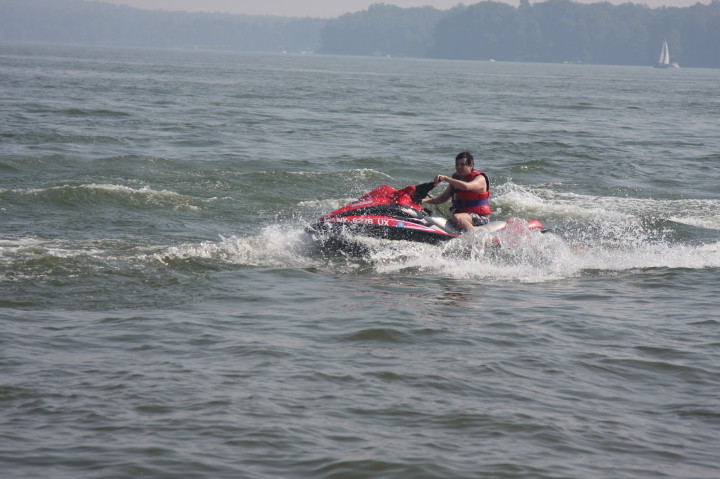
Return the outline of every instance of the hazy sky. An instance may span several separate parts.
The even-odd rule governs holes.
[[[323,18],[336,17],[345,13],[365,10],[371,5],[377,3],[393,4],[405,8],[409,7],[430,6],[443,10],[448,9],[460,3],[467,5],[478,3],[478,0],[396,0],[99,0],[108,3],[123,4],[135,7],[155,10],[159,9],[166,10],[202,11],[255,14],[260,14]],[[710,0],[635,0],[631,3],[645,4],[653,8],[661,6],[689,6],[698,3],[709,4]],[[502,0],[514,6],[519,5],[519,0]],[[626,3],[630,0],[609,0],[615,4]],[[584,3],[591,3],[595,0],[580,0]]]

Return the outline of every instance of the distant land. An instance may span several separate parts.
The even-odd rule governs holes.
[[[268,15],[300,17],[330,18],[367,9],[371,4],[382,3],[390,4],[405,8],[428,6],[443,10],[450,9],[461,3],[467,4],[468,0],[386,0],[382,1],[374,0],[318,0],[308,1],[286,0],[130,0],[94,0],[106,3],[119,4],[150,10],[184,11],[203,12],[217,12],[237,14]],[[633,2],[647,5],[652,8],[669,7],[687,7],[699,3],[707,4],[712,0],[637,0]],[[496,0],[514,6],[519,5],[519,0]],[[627,3],[628,0],[606,0],[613,4]],[[596,3],[601,0],[573,0],[582,3]],[[480,0],[476,0],[469,3],[475,3]]]
[[[505,3],[489,1],[440,10],[430,7],[403,8],[378,3],[365,10],[329,19],[211,13],[156,11],[84,0],[0,0],[0,41],[175,48],[223,49],[243,51],[356,55],[478,60],[552,62],[630,65],[652,65],[657,61],[663,41],[669,42],[671,60],[685,67],[720,68],[720,0],[686,7],[652,8],[641,4],[578,3],[567,0],[551,0],[530,4],[529,0],[521,0],[517,7]]]

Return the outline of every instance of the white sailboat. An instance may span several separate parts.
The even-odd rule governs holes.
[[[675,68],[679,68],[679,64],[675,62],[670,63],[669,51],[667,41],[664,40],[659,58],[657,63],[655,66],[658,68],[668,68],[670,67]]]

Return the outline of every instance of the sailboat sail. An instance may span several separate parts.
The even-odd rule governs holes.
[[[658,62],[659,67],[660,66],[670,66],[669,51],[668,46],[666,41],[663,41],[663,43],[661,51]]]
[[[679,68],[678,63],[674,62],[670,62],[669,48],[668,47],[667,41],[663,41],[663,45],[662,46],[660,55],[657,63],[655,66],[658,68],[668,68],[670,67],[675,68]]]

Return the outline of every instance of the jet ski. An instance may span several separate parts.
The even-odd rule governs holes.
[[[421,202],[435,186],[434,182],[407,186],[399,190],[387,185],[382,185],[364,194],[356,201],[335,210],[321,217],[305,229],[314,239],[320,241],[323,247],[352,247],[352,239],[358,236],[418,242],[432,244],[440,244],[460,237],[462,233],[448,219],[421,206]],[[543,225],[537,220],[522,220],[514,218],[503,221],[492,221],[485,225],[476,227],[475,231],[485,233],[489,235],[510,229],[528,231],[537,230],[544,231]],[[500,245],[502,240],[497,236],[490,236],[491,244]]]

